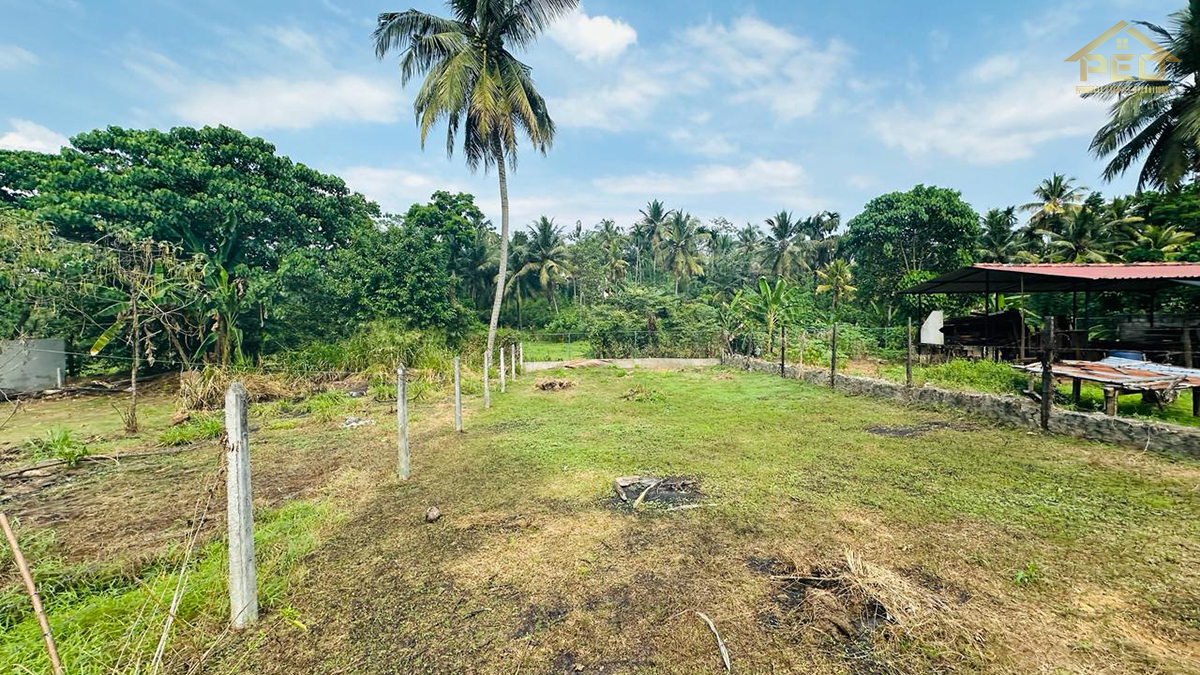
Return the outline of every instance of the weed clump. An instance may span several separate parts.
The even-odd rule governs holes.
[[[219,438],[224,430],[224,422],[217,414],[204,414],[194,416],[187,422],[177,426],[169,427],[160,434],[158,440],[161,445],[168,446],[182,446],[206,440]]]
[[[71,467],[75,467],[85,458],[90,455],[91,451],[85,442],[73,436],[68,429],[58,427],[48,431],[44,437],[30,440],[26,444],[29,453],[33,458],[38,460],[53,459],[59,460]]]
[[[639,402],[650,402],[661,401],[664,397],[660,392],[648,388],[643,385],[636,385],[622,394],[621,398],[628,401]]]

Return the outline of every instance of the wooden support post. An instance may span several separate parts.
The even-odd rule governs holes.
[[[1055,392],[1054,379],[1052,371],[1052,366],[1055,357],[1054,352],[1054,319],[1051,315],[1044,318],[1042,362],[1041,410],[1040,419],[1042,430],[1048,430],[1052,404]]]
[[[397,370],[397,413],[398,435],[398,477],[402,480],[408,479],[411,474],[410,451],[408,432],[408,412],[405,368],[401,365]]]
[[[781,336],[780,359],[780,373],[781,377],[785,376],[786,368],[786,360],[785,362],[787,345],[786,336],[786,326],[781,325]]]
[[[1078,378],[1072,378],[1072,401],[1077,407],[1081,400],[1081,391],[1082,381]]]
[[[258,617],[250,464],[249,431],[247,421],[246,390],[240,382],[234,382],[228,390],[225,401],[225,421],[227,440],[226,463],[227,489],[227,517],[229,568],[229,591],[232,628],[241,629],[255,622]]]
[[[1183,366],[1186,368],[1193,368],[1194,359],[1192,335],[1194,328],[1190,325],[1184,327],[1182,338]],[[60,381],[60,388],[62,386]]]
[[[906,386],[913,387],[912,359],[913,353],[913,329],[912,320],[910,316],[907,323],[906,340]]]
[[[506,377],[505,354],[505,350],[503,346],[499,346],[499,365],[500,387],[501,394],[502,393],[506,392]]]
[[[1192,399],[1192,413],[1193,417],[1200,417],[1200,387],[1194,387],[1191,389]]]
[[[1111,387],[1104,388],[1105,414],[1111,417],[1117,416],[1118,412],[1119,394],[1119,390]]]
[[[838,323],[835,321],[832,326],[831,341],[830,377],[830,384],[831,388],[836,388],[836,374],[837,352],[837,341]]]
[[[517,379],[517,350],[516,343],[513,343],[510,347],[510,357],[509,362],[510,368],[511,380],[515,383]]]
[[[454,417],[455,429],[458,433],[463,431],[462,409],[461,384],[460,357],[455,356],[453,360],[454,376]]]
[[[19,547],[17,539],[5,514],[0,512],[0,524],[11,549],[17,568],[29,594],[36,618],[39,624],[53,671],[54,675],[62,675],[63,671],[49,624],[34,582],[26,561]]]

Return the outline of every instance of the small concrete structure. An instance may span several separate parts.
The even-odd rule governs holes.
[[[11,393],[25,393],[56,389],[59,385],[59,372],[65,373],[66,369],[65,340],[56,338],[0,341],[0,390]]]
[[[526,362],[524,367],[527,372],[531,372],[563,368],[600,367],[612,366],[622,368],[675,369],[691,367],[709,367],[719,365],[721,361],[716,358],[634,358],[630,359],[584,359],[568,361],[534,361]]]

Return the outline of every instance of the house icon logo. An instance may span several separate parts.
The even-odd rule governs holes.
[[[1127,83],[1124,88],[1130,91],[1146,91],[1146,82],[1157,83],[1166,82],[1166,62],[1177,62],[1181,60],[1125,21],[1121,21],[1065,60],[1067,62],[1079,62],[1080,82],[1088,82],[1088,74],[1109,74],[1109,83]],[[1115,53],[1108,55],[1094,53],[1112,38],[1122,33],[1126,34],[1115,39]],[[1131,43],[1129,37],[1149,49],[1150,53],[1134,53],[1129,51]],[[1122,87],[1109,84],[1103,88],[1115,90]],[[1077,91],[1095,89],[1095,87],[1077,87]]]

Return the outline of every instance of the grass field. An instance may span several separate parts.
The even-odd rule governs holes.
[[[590,357],[590,344],[585,340],[573,339],[569,342],[563,341],[529,340],[524,342],[525,357],[526,361],[557,361],[577,359]]]
[[[468,398],[465,434],[455,434],[444,402],[422,405],[413,416],[413,479],[403,484],[392,479],[394,416],[386,402],[346,401],[338,411],[378,420],[374,426],[340,430],[338,415],[299,417],[265,406],[254,423],[255,494],[268,569],[263,621],[244,635],[221,635],[221,588],[219,539],[201,554],[188,622],[171,644],[171,666],[182,673],[207,653],[202,672],[483,673],[723,673],[715,636],[696,611],[710,618],[727,646],[735,673],[1183,673],[1200,671],[1200,462],[988,426],[962,414],[914,410],[763,375],[717,369],[662,373],[609,368],[524,376],[486,412]],[[148,483],[144,477],[207,467],[218,446],[211,441],[156,462],[139,480],[114,467],[16,503],[17,513],[81,507],[114,526],[103,536],[124,539],[115,524],[194,499],[204,483],[199,477]],[[38,555],[63,557],[65,566],[114,559],[141,559],[169,538],[93,551],[80,542],[100,537],[86,521],[27,518],[26,537],[43,542]],[[634,509],[614,497],[615,476],[686,476],[699,490],[684,510],[649,502]],[[55,628],[75,635],[98,631],[79,622],[113,607],[110,592],[79,587],[47,593]],[[28,615],[0,625],[0,666],[14,667],[11,653],[34,659],[38,642]],[[103,615],[108,637],[88,641],[89,654],[119,650],[121,628],[148,593],[128,580],[112,594],[134,594],[138,602]],[[552,377],[575,382],[563,391],[542,391],[533,385]],[[430,505],[445,514],[434,524],[423,519]],[[69,672],[109,672],[98,665]]]

